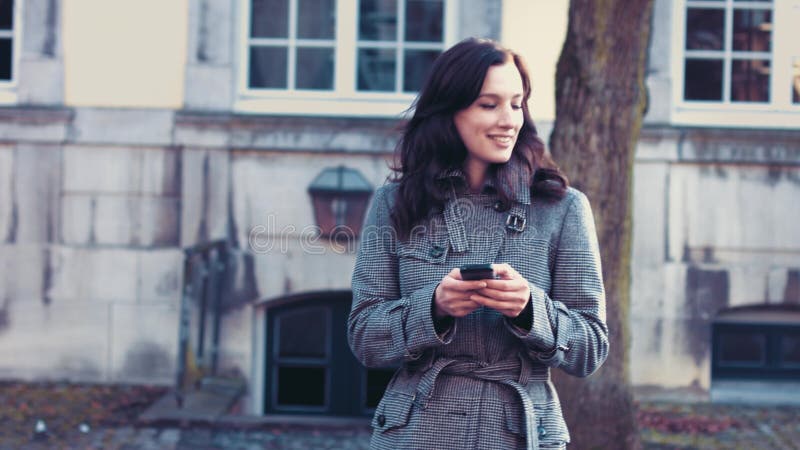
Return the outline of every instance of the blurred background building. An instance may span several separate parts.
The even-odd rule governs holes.
[[[567,26],[567,0],[0,0],[0,377],[8,379],[66,379],[83,382],[168,384],[200,375],[237,375],[247,382],[246,412],[345,415],[368,414],[379,398],[388,373],[360,368],[344,340],[357,228],[370,192],[385,181],[398,126],[436,54],[463,38],[478,35],[501,40],[527,57],[533,77],[532,111],[545,141],[554,122],[554,68]],[[636,156],[633,196],[631,379],[638,386],[711,388],[721,378],[798,381],[800,361],[800,291],[800,0],[656,0],[648,68],[649,105]]]

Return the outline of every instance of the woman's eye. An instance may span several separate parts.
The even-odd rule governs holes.
[[[513,105],[512,103],[512,109],[517,110],[518,110],[522,109],[522,105],[521,104],[519,105]]]
[[[494,104],[489,104],[485,103],[483,104],[479,104],[479,108],[480,107],[484,109],[492,109],[496,107],[496,105]]]

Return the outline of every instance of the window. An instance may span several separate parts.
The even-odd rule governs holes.
[[[712,125],[793,127],[800,123],[798,64],[800,60],[800,45],[796,33],[796,25],[800,20],[800,12],[792,0],[686,0],[680,3],[676,32],[680,46],[677,68],[674,78],[681,81],[677,84],[675,122]]]
[[[393,374],[394,369],[366,369],[355,359],[346,341],[346,323],[351,304],[351,295],[347,293],[323,293],[306,296],[268,309],[266,316],[267,325],[265,381],[265,413],[290,414],[309,414],[351,416],[368,416],[372,414]]]
[[[453,27],[451,22],[456,15],[454,0],[243,0],[245,15],[242,27],[246,34],[243,42],[238,99],[235,108],[241,111],[293,114],[397,116],[409,107],[434,59],[452,42]]]
[[[712,323],[712,342],[711,373],[712,381],[725,379],[752,380],[777,380],[798,379],[800,375],[800,309],[797,305],[785,304],[768,304],[735,307],[720,311]]]
[[[17,37],[19,20],[20,16],[19,11],[19,7],[14,0],[0,0],[0,104],[16,103],[15,87],[16,83],[17,65],[19,50],[19,38]]]

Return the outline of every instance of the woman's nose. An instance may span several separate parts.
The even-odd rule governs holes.
[[[498,125],[505,128],[510,128],[514,126],[514,111],[510,105],[501,108],[499,114]]]

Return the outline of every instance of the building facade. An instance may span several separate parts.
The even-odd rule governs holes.
[[[232,247],[236,263],[226,290],[217,351],[220,372],[240,374],[248,383],[247,410],[254,413],[363,414],[375,403],[387,373],[357,367],[343,342],[354,247],[320,235],[308,188],[326,169],[345,166],[375,188],[384,182],[397,136],[396,126],[436,53],[467,36],[496,37],[522,52],[532,64],[535,120],[545,132],[552,126],[552,74],[566,25],[567,1],[479,0],[193,0],[124,2],[116,0],[19,0],[0,2],[0,320],[0,378],[63,379],[92,382],[175,383],[182,302],[185,292],[184,249],[221,239]],[[710,325],[719,312],[739,304],[800,304],[800,209],[793,200],[800,192],[800,52],[795,24],[800,23],[798,0],[736,1],[657,0],[648,69],[649,107],[636,156],[634,182],[631,332],[631,377],[639,385],[710,387]],[[800,337],[784,344],[788,362],[800,352]],[[296,389],[298,384],[320,386],[314,391]]]

